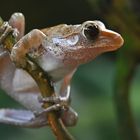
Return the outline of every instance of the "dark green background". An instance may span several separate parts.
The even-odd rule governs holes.
[[[98,57],[93,61],[87,64],[80,66],[73,78],[72,83],[72,105],[79,115],[79,119],[78,124],[74,127],[69,129],[71,133],[75,136],[77,140],[119,140],[117,129],[117,123],[113,100],[112,96],[113,96],[114,81],[116,69],[116,56],[119,51],[107,53]],[[34,28],[44,28],[48,26],[56,25],[61,23],[74,24],[80,23],[87,20],[92,20],[96,19],[104,21],[108,27],[112,28],[119,32],[119,31],[104,19],[104,15],[108,14],[108,9],[111,4],[111,0],[42,0],[38,1],[32,0],[25,1],[15,0],[9,1],[0,1],[0,15],[4,20],[8,20],[11,14],[15,12],[21,12],[25,15],[26,21],[26,32],[27,32]],[[27,129],[10,126],[0,124],[0,139],[3,140],[51,140],[55,139],[50,129],[46,127],[38,129]],[[132,82],[133,82],[131,89],[131,100],[136,120],[138,125],[140,122],[140,106],[139,102],[140,96],[139,91],[140,93],[140,68],[138,67],[135,77]],[[6,95],[2,93],[0,95],[0,107],[14,107],[19,108],[20,106],[16,104],[16,102]]]

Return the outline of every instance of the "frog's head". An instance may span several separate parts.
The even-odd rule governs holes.
[[[104,24],[102,22],[98,21],[87,21],[80,25],[75,25],[75,27],[73,27],[74,31],[74,32],[67,36],[67,43],[68,41],[69,45],[67,45],[67,50],[66,48],[64,63],[67,64],[73,64],[77,65],[88,62],[88,61],[92,60],[101,53],[115,50],[119,48],[123,45],[123,39],[120,34],[117,33],[113,31],[106,29]]]

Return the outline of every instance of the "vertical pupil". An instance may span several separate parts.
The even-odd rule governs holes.
[[[84,31],[84,35],[85,35],[87,39],[91,40],[95,40],[98,36],[99,32],[99,29],[97,25],[92,25],[85,27]]]

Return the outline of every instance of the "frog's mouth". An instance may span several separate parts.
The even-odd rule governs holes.
[[[120,34],[110,30],[107,29],[100,31],[100,35],[98,39],[97,38],[97,43],[102,45],[99,45],[99,47],[105,47],[106,49],[106,51],[111,51],[115,50],[119,48],[123,45],[124,41]]]

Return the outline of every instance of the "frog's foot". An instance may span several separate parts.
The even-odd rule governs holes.
[[[14,31],[14,29],[10,26],[8,22],[4,22],[0,28],[0,36],[1,34],[0,39],[0,44],[2,44],[4,40],[7,36],[8,34]]]
[[[0,28],[0,44],[2,44],[4,40],[7,36],[8,34],[12,32],[15,38],[18,40],[24,35],[24,30],[25,22],[24,15],[21,13],[14,13],[11,17],[9,21],[7,22],[3,22],[2,26]]]
[[[66,126],[75,126],[78,120],[78,115],[76,111],[69,106],[69,98],[65,97],[51,97],[43,98],[39,96],[39,102],[43,103],[41,104],[44,105],[44,103],[53,103],[53,105],[48,107],[48,108],[45,109],[41,112],[39,114],[35,113],[37,116],[41,116],[39,115],[43,116],[43,114],[45,114],[51,111],[58,111],[58,112],[60,115],[60,117],[62,121],[65,125]]]
[[[58,109],[67,110],[69,108],[70,102],[70,86],[68,86],[64,89],[66,90],[63,90],[63,94],[61,93],[58,95],[60,96],[43,97],[42,96],[38,96],[38,99],[40,103],[44,104],[45,103],[49,103],[53,104],[51,108],[51,105],[49,110],[51,110],[52,107],[52,110],[60,110]],[[59,95],[64,95],[62,96]]]
[[[73,110],[70,106],[70,92],[68,92],[67,93],[65,97],[58,96],[60,97],[55,97],[55,96],[44,98],[40,96],[38,98],[39,102],[42,103],[42,108],[45,102],[46,103],[50,103],[54,104],[45,109],[41,112],[38,114],[36,114],[38,115],[36,116],[45,114],[51,111],[58,111],[59,114],[60,112],[60,117],[63,122],[65,125],[66,126],[72,126],[76,125],[76,124],[78,120],[78,115],[75,110]],[[69,89],[67,90],[69,91]]]
[[[43,98],[44,97],[39,96],[38,99],[40,103],[42,103],[43,106],[45,102],[46,103],[52,103],[53,105],[49,107],[44,111],[47,112],[48,112],[56,110],[67,110],[69,107],[69,97],[59,97],[61,96],[55,97],[55,96]]]
[[[0,109],[0,123],[8,124],[18,126],[30,128],[36,128],[44,126],[48,124],[48,122],[45,114],[40,114],[42,115],[37,116],[32,112],[27,110],[23,110],[9,109]]]

